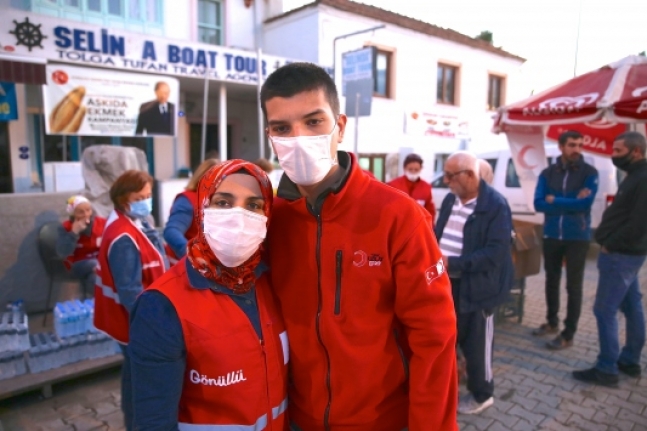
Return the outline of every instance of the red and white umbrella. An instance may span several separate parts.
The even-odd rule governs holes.
[[[495,123],[495,129],[503,130],[505,125],[555,125],[593,122],[603,120],[609,123],[630,123],[647,121],[647,58],[640,56],[630,56],[621,60],[580,76],[576,77],[522,101],[500,108]]]

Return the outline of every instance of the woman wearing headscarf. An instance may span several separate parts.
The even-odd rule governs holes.
[[[129,319],[135,300],[139,294],[163,274],[167,267],[160,234],[148,223],[152,207],[152,191],[153,179],[147,172],[130,170],[123,173],[111,186],[110,195],[114,208],[107,221],[98,257],[97,276],[95,288],[95,303],[94,324],[96,328],[108,334],[118,342],[124,355],[124,363],[122,369],[122,409],[124,413],[126,429],[132,431],[132,398],[128,343]]]
[[[129,347],[133,380],[135,427],[139,430],[249,429],[260,430],[287,430],[287,421],[285,417],[288,351],[287,338],[281,317],[273,300],[265,265],[261,260],[262,247],[270,217],[272,202],[272,187],[267,175],[254,164],[240,160],[231,160],[211,168],[199,182],[197,221],[200,231],[189,243],[186,257],[182,259],[139,297],[132,312]]]
[[[163,236],[166,242],[165,249],[170,264],[173,265],[180,259],[186,255],[187,242],[198,234],[198,228],[194,214],[197,207],[197,186],[201,178],[210,168],[219,163],[219,160],[213,159],[207,159],[199,165],[195,172],[191,177],[184,191],[176,196],[170,211],[169,217],[164,229]]]
[[[70,197],[67,201],[66,209],[69,219],[63,222],[60,228],[56,243],[56,251],[60,258],[65,259],[63,263],[73,277],[80,280],[84,298],[93,294],[96,276],[95,271],[97,264],[97,258],[105,225],[106,219],[95,215],[90,201],[82,195],[76,195]]]

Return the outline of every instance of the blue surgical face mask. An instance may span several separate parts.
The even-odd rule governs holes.
[[[130,209],[129,214],[134,217],[141,218],[146,218],[151,214],[152,210],[152,198],[148,198],[138,201],[132,202],[128,205],[130,205]]]

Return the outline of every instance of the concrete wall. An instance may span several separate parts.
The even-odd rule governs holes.
[[[48,222],[65,220],[65,202],[70,193],[35,194],[16,194],[0,195],[0,219],[3,227],[0,231],[0,307],[4,307],[5,302],[21,299],[25,301],[28,311],[43,310],[46,299],[49,280],[38,251],[38,234],[39,228]],[[53,297],[57,298],[57,291]]]

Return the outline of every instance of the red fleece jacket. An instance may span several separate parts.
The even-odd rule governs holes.
[[[359,169],[353,157],[347,180],[339,190],[327,196],[317,217],[304,198],[290,201],[276,198],[268,236],[273,288],[278,298],[290,341],[290,417],[301,429],[309,431],[394,431],[408,427],[408,431],[457,431],[456,323],[449,280],[442,265],[441,254],[431,229],[431,216],[402,192],[370,178]]]

